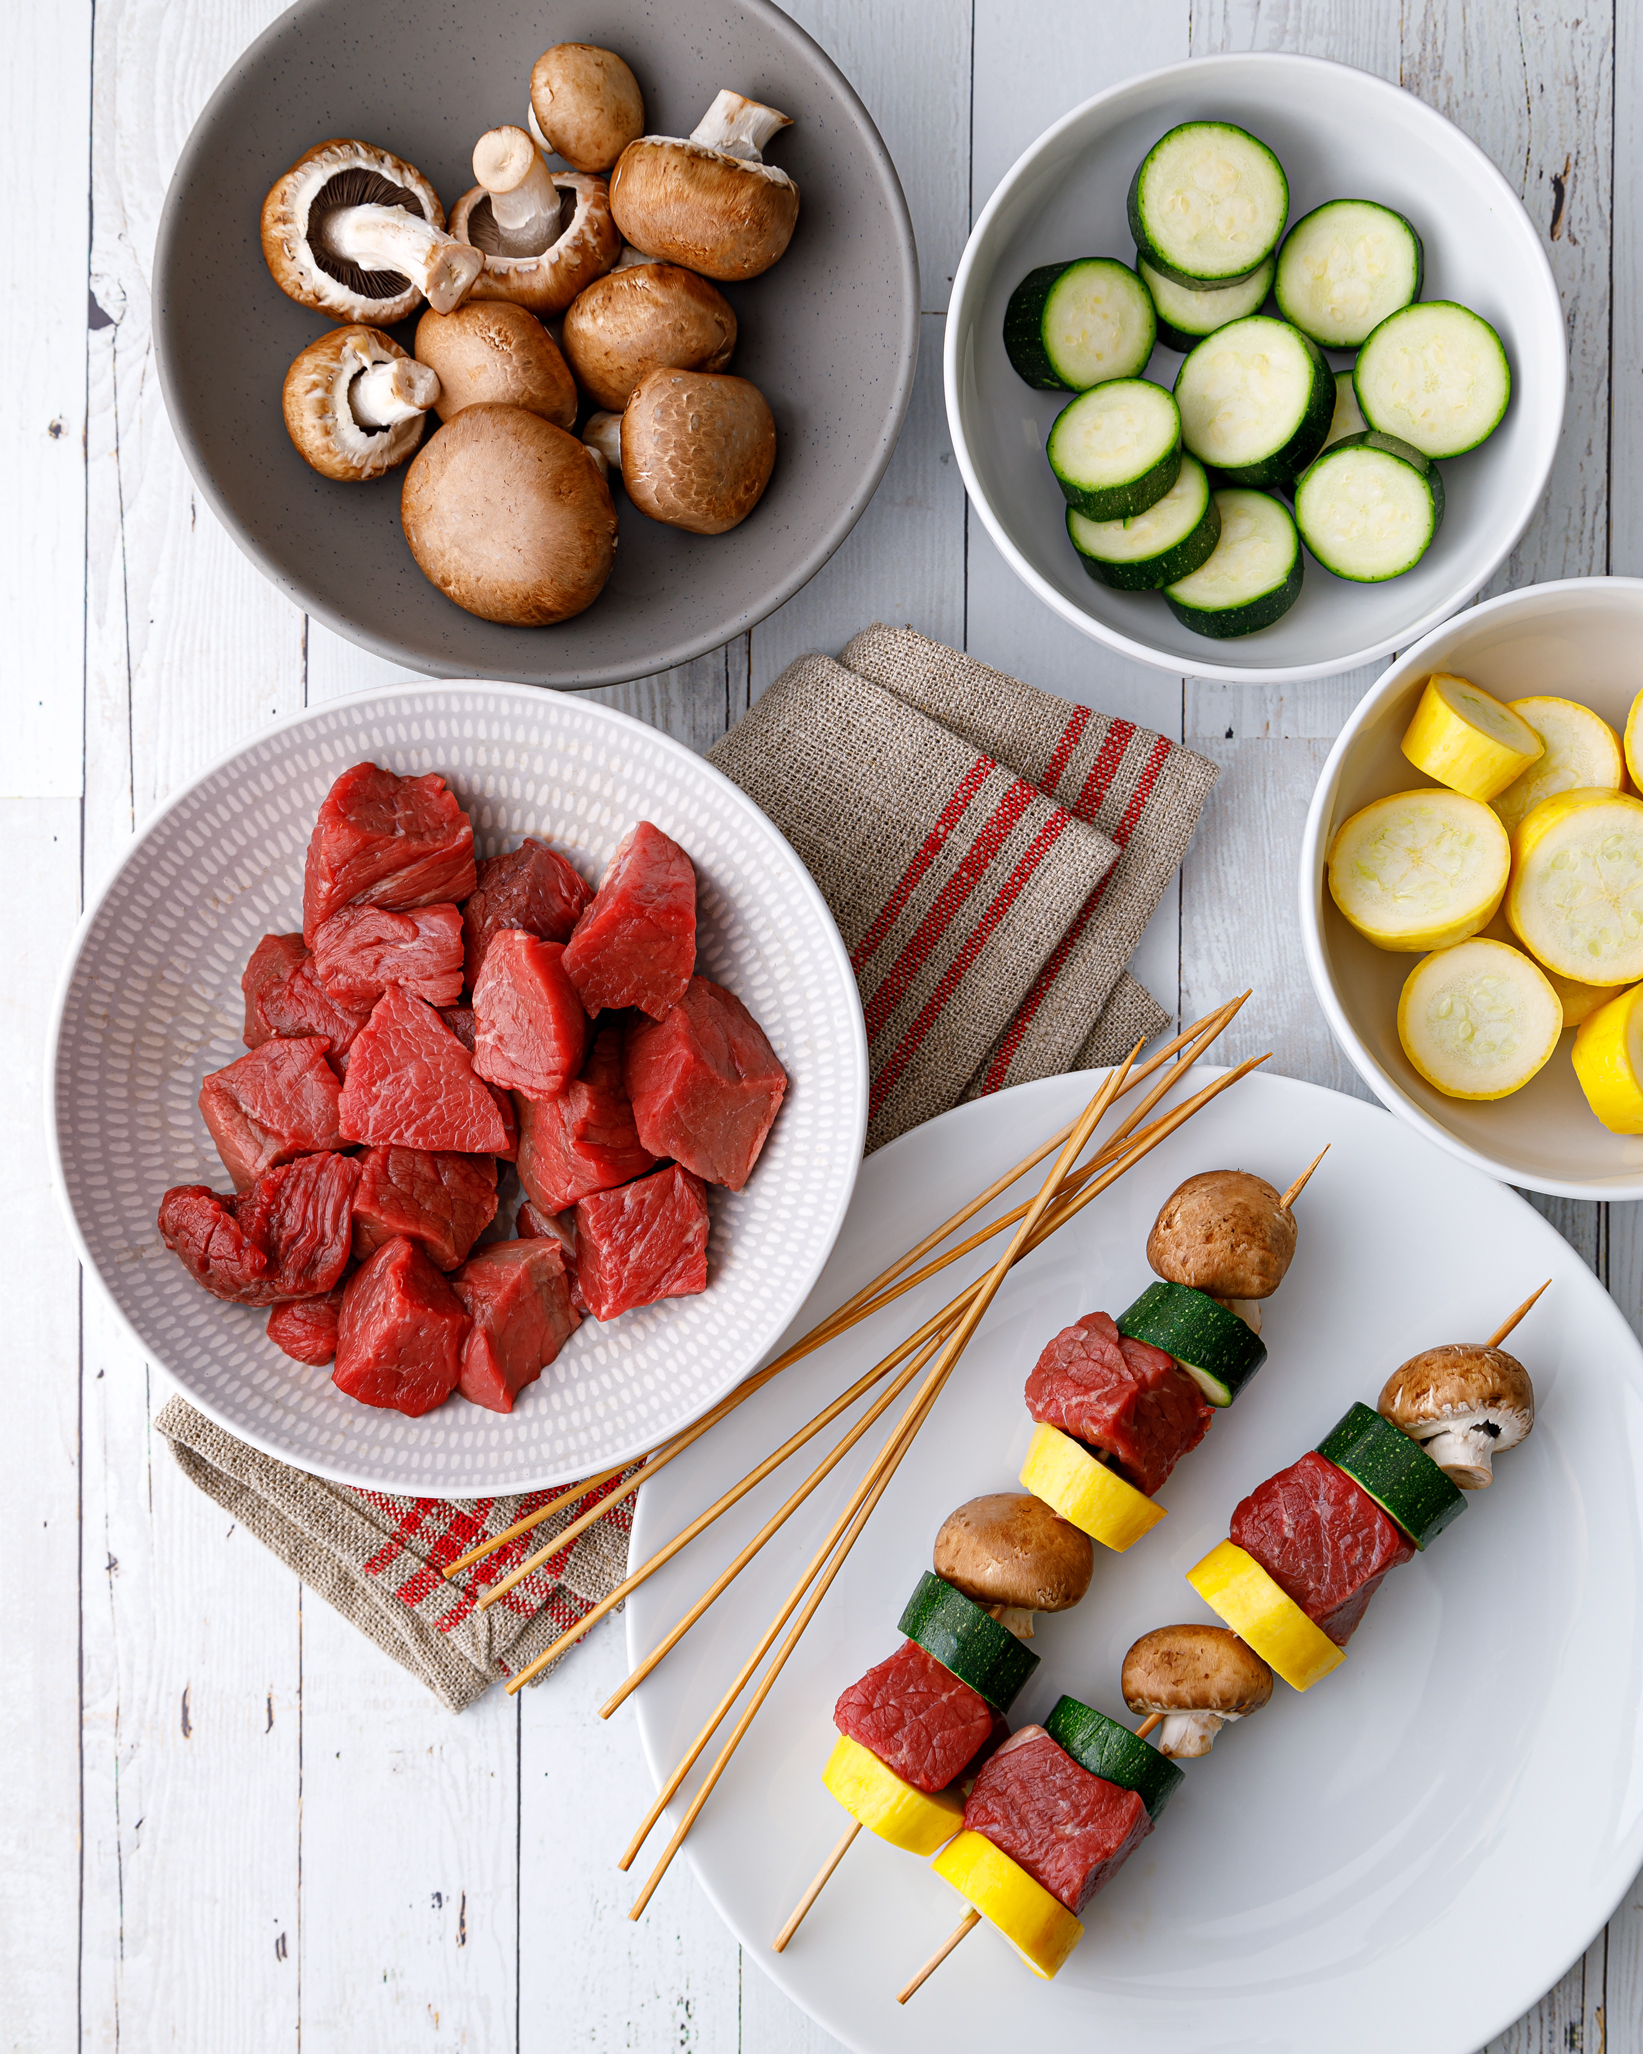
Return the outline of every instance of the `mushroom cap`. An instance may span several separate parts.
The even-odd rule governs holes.
[[[1143,1635],[1127,1652],[1121,1670],[1121,1691],[1132,1712],[1148,1714],[1201,1710],[1242,1717],[1266,1704],[1272,1693],[1273,1673],[1266,1663],[1237,1635],[1225,1627],[1185,1624],[1162,1627]]]
[[[746,379],[708,372],[657,369],[639,381],[622,416],[621,451],[623,482],[635,506],[654,519],[700,534],[719,534],[737,525],[757,503],[769,481],[775,458],[775,424],[763,395]]]
[[[557,347],[539,320],[524,307],[507,301],[470,299],[449,315],[425,311],[416,330],[416,356],[439,374],[442,391],[436,410],[445,422],[473,403],[492,402],[522,407],[569,431],[579,408],[574,381]]]
[[[359,482],[380,476],[411,457],[422,434],[425,416],[420,415],[384,429],[368,429],[354,419],[347,392],[354,379],[372,364],[407,358],[407,353],[390,336],[363,324],[330,330],[302,350],[287,371],[282,394],[283,417],[292,442],[307,463],[325,477],[344,482]]]
[[[1190,1177],[1177,1188],[1160,1211],[1148,1239],[1146,1253],[1150,1266],[1161,1277],[1222,1298],[1263,1299],[1279,1288],[1297,1246],[1295,1215],[1281,1208],[1279,1192],[1264,1179],[1240,1170],[1215,1170]]]
[[[310,236],[310,221],[335,208],[363,205],[399,206],[444,230],[445,212],[432,186],[415,167],[387,151],[356,140],[332,139],[315,145],[273,183],[263,203],[260,242],[271,274],[286,296],[339,322],[390,324],[406,318],[424,301],[422,291],[401,273],[370,273],[318,249]]]
[[[543,141],[572,167],[583,172],[606,172],[614,165],[625,147],[644,133],[644,110],[641,92],[631,68],[613,52],[588,44],[564,43],[544,51],[532,68],[529,109]]]
[[[401,512],[406,540],[419,567],[454,603],[487,620],[519,626],[545,626],[580,613],[599,595],[613,567],[617,522],[610,493],[589,454],[573,436],[524,408],[479,402],[464,408],[426,443],[405,475]]]
[[[1054,1612],[1075,1606],[1085,1594],[1093,1574],[1094,1548],[1090,1537],[1057,1516],[1039,1497],[1023,1494],[992,1494],[973,1499],[949,1514],[938,1534],[932,1556],[935,1573],[975,1602]]]
[[[1498,1437],[1492,1437],[1496,1451],[1517,1445],[1531,1431],[1535,1414],[1532,1380],[1519,1360],[1502,1349],[1475,1344],[1442,1344],[1415,1355],[1391,1374],[1380,1393],[1377,1408],[1393,1425],[1419,1441],[1429,1437],[1420,1430],[1425,1426],[1460,1425],[1488,1420],[1499,1428]]]
[[[721,372],[730,360],[737,336],[737,319],[727,300],[712,284],[678,265],[661,261],[628,265],[610,271],[583,290],[564,315],[563,348],[579,383],[601,409],[624,410],[635,386],[651,370],[662,368]]]
[[[792,237],[799,210],[799,189],[780,167],[750,161],[686,139],[648,136],[627,145],[610,177],[611,208],[622,234],[640,250],[717,280],[744,280],[761,274],[780,258]]]
[[[475,186],[451,210],[450,233],[458,240],[485,252],[485,266],[471,292],[470,299],[513,301],[544,317],[563,312],[584,288],[615,265],[623,243],[612,216],[607,181],[576,171],[554,170],[550,177],[562,195],[559,234],[541,253],[531,256],[506,256],[498,253],[499,237],[486,188]]]

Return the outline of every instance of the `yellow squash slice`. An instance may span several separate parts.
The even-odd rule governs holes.
[[[1611,1131],[1624,1134],[1643,1134],[1643,989],[1642,985],[1623,991],[1592,1014],[1578,1030],[1572,1052],[1575,1072],[1594,1116]]]
[[[1343,916],[1374,945],[1389,951],[1422,953],[1467,939],[1488,923],[1498,909],[1510,875],[1511,847],[1505,830],[1491,807],[1452,792],[1425,788],[1376,800],[1348,818],[1337,831],[1329,851],[1327,876],[1330,893]]]
[[[867,1748],[848,1735],[840,1734],[823,1771],[823,1783],[833,1797],[861,1824],[895,1846],[921,1856],[931,1855],[947,1843],[962,1825],[963,1801],[952,1791],[925,1793],[902,1779]]]
[[[1492,801],[1510,835],[1537,803],[1558,793],[1575,788],[1623,790],[1627,770],[1620,740],[1608,723],[1590,709],[1571,700],[1547,696],[1515,700],[1509,708],[1528,724],[1543,744],[1544,754]]]
[[[1643,778],[1638,774],[1643,768],[1643,690],[1634,697],[1628,713],[1623,736],[1623,748],[1628,771],[1633,789],[1643,792]]]
[[[1564,1030],[1577,1028],[1598,1008],[1627,988],[1622,985],[1599,986],[1568,979],[1537,964],[1560,1001]],[[1514,948],[1519,946],[1518,939],[1506,919],[1504,912],[1499,912],[1481,933],[1481,939],[1502,942]]]
[[[1043,1886],[981,1834],[967,1829],[951,1841],[931,1866],[999,1930],[1035,1974],[1045,1980],[1052,1979],[1083,1936],[1083,1923]]]
[[[1401,741],[1402,752],[1415,767],[1445,786],[1479,801],[1492,800],[1543,755],[1543,745],[1531,726],[1512,709],[1463,678],[1433,672]]]
[[[1448,1098],[1491,1101],[1508,1095],[1528,1083],[1552,1055],[1564,1026],[1563,1003],[1544,972],[1521,950],[1507,943],[1478,937],[1425,957],[1412,971],[1404,985],[1398,1008],[1398,1035],[1407,1057],[1423,1078]]]
[[[1187,1572],[1187,1579],[1218,1615],[1294,1689],[1305,1690],[1344,1661],[1344,1653],[1247,1552],[1227,1539]]]
[[[1111,1549],[1121,1553],[1166,1516],[1166,1510],[1093,1457],[1077,1441],[1042,1422],[1037,1427],[1018,1481],[1066,1520]]]
[[[1515,935],[1546,969],[1585,984],[1629,985],[1643,978],[1643,801],[1610,790],[1571,790],[1542,801],[1525,817],[1513,837],[1512,875],[1505,901],[1506,916]]]

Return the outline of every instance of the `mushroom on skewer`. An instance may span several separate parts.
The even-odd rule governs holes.
[[[435,408],[446,423],[467,406],[486,401],[521,407],[569,431],[574,425],[578,406],[575,384],[547,329],[525,308],[509,301],[471,299],[453,314],[424,313],[416,330],[416,357],[437,372],[441,390]]]
[[[736,314],[712,284],[677,265],[650,259],[626,249],[617,267],[585,288],[567,310],[563,327],[563,350],[579,383],[600,408],[621,412],[641,379],[656,368],[719,373],[729,363],[737,338]]]
[[[1471,1344],[1445,1344],[1422,1352],[1393,1372],[1380,1393],[1376,1409],[1419,1446],[1461,1490],[1480,1490],[1492,1484],[1492,1457],[1519,1444],[1532,1429],[1534,1417],[1533,1385],[1521,1362],[1501,1348]]]
[[[598,413],[584,427],[584,440],[619,470],[633,505],[653,519],[703,535],[719,535],[738,525],[760,500],[772,473],[776,449],[774,418],[761,393],[748,380],[726,375],[658,369],[640,379],[623,414]]]
[[[511,300],[544,317],[563,312],[586,286],[616,264],[622,241],[612,218],[606,180],[573,170],[550,171],[525,129],[506,126],[487,132],[474,147],[473,164],[477,184],[452,207],[451,234],[482,252],[483,269],[472,291],[476,299]]]
[[[1042,1500],[1029,1494],[999,1493],[972,1499],[949,1515],[938,1533],[933,1556],[935,1574],[980,1606],[1020,1639],[1033,1638],[1032,1616],[1036,1611],[1057,1612],[1074,1607],[1085,1595],[1093,1573],[1094,1549],[1090,1538],[1056,1515]]]
[[[1161,1278],[1205,1292],[1239,1315],[1258,1334],[1260,1330],[1259,1302],[1275,1293],[1292,1260],[1296,1245],[1296,1221],[1275,1187],[1260,1177],[1241,1170],[1216,1170],[1185,1180],[1161,1210],[1147,1242],[1147,1262]]]
[[[626,146],[611,175],[609,203],[623,236],[638,249],[717,280],[747,280],[767,270],[786,251],[798,217],[800,192],[786,171],[763,162],[761,151],[774,135],[792,123],[789,116],[723,88],[689,139],[646,135]]]
[[[553,46],[538,58],[532,70],[527,127],[543,150],[557,154],[577,171],[603,173],[614,165],[625,147],[644,133],[644,108],[640,90],[631,68],[613,52],[588,44],[566,43]]]
[[[1244,1718],[1270,1701],[1273,1671],[1238,1636],[1226,1628],[1192,1624],[1169,1626],[1150,1631],[1133,1644],[1124,1658],[1120,1682],[1124,1699],[1132,1712],[1163,1720],[1157,1751],[1170,1758],[1196,1758],[1209,1753],[1216,1734],[1224,1724]]]
[[[284,420],[293,445],[311,468],[336,481],[359,482],[375,478],[407,460],[417,447],[426,413],[440,401],[440,381],[434,370],[406,354],[392,338],[369,326],[351,325],[323,335],[300,352],[287,373],[282,396]]]

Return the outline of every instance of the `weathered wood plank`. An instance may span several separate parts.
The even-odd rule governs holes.
[[[1401,6],[1381,0],[1344,9],[1328,0],[1189,0],[1191,56],[1237,51],[1278,51],[1327,58],[1398,82],[1402,60],[1400,33]]]

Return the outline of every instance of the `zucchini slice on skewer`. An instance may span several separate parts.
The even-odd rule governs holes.
[[[1145,511],[1126,520],[1095,522],[1069,507],[1067,515],[1068,535],[1090,576],[1120,590],[1154,590],[1172,584],[1200,567],[1212,555],[1221,532],[1221,519],[1202,467],[1193,456],[1182,454],[1180,472],[1170,491]]]
[[[1318,345],[1289,322],[1255,314],[1220,329],[1197,345],[1182,365],[1174,386],[1185,446],[1205,464],[1226,474],[1230,482],[1252,486],[1289,485],[1321,450],[1335,411],[1335,379]]]
[[[1292,226],[1277,257],[1275,294],[1281,314],[1325,348],[1357,349],[1384,319],[1419,299],[1424,269],[1422,240],[1403,215],[1368,200],[1342,199],[1324,203]]]
[[[1182,455],[1182,421],[1175,401],[1166,389],[1138,378],[1109,381],[1081,394],[1063,409],[1050,430],[1045,452],[1068,504],[1094,522],[1120,521],[1142,513],[1167,495],[1178,479]]]
[[[1069,1695],[1062,1695],[1044,1722],[1045,1732],[1085,1770],[1140,1796],[1154,1823],[1184,1779],[1184,1772],[1130,1729]]]
[[[1466,1508],[1465,1495],[1418,1443],[1367,1405],[1355,1403],[1314,1452],[1344,1471],[1399,1527],[1421,1551]]]
[[[1161,275],[1187,287],[1217,287],[1234,283],[1255,273],[1276,250],[1288,215],[1288,183],[1278,159],[1267,146],[1245,130],[1226,122],[1196,121],[1171,129],[1152,147],[1133,176],[1127,203],[1130,229],[1138,250]]]
[[[1152,352],[1157,321],[1151,297],[1133,270],[1114,258],[1087,258],[1040,267],[1028,273],[1012,294],[1005,310],[1003,333],[1006,352],[1017,374],[1033,387],[1081,392],[1107,381],[1135,377],[1143,371]]]
[[[1155,269],[1138,251],[1136,269],[1156,308],[1158,342],[1185,355],[1199,340],[1233,321],[1259,312],[1267,299],[1275,272],[1275,261],[1270,258],[1248,277],[1228,286],[1196,290],[1174,282]]]
[[[1295,494],[1295,519],[1304,542],[1324,568],[1340,577],[1358,582],[1382,582],[1414,568],[1431,544],[1443,519],[1444,492],[1436,466],[1412,446],[1391,436],[1368,431],[1341,439],[1318,456],[1299,480]]]
[[[916,1643],[998,1711],[1006,1711],[1038,1663],[1038,1657],[990,1614],[931,1572],[924,1572],[898,1623],[898,1631]]]
[[[1353,368],[1358,403],[1369,426],[1408,441],[1430,458],[1457,456],[1480,445],[1498,425],[1510,400],[1511,372],[1499,334],[1481,316],[1451,301],[1432,301],[1409,306],[1383,320],[1364,343]]]
[[[1165,599],[1178,620],[1195,632],[1218,640],[1242,636],[1270,626],[1291,608],[1301,589],[1305,566],[1298,532],[1287,508],[1269,494],[1248,489],[1226,488],[1212,494],[1222,525],[1216,548],[1199,569],[1164,589]]]
[[[1187,1371],[1213,1406],[1228,1407],[1265,1361],[1268,1349],[1246,1321],[1205,1293],[1175,1282],[1159,1281],[1149,1287],[1115,1322],[1120,1333],[1164,1350]]]

